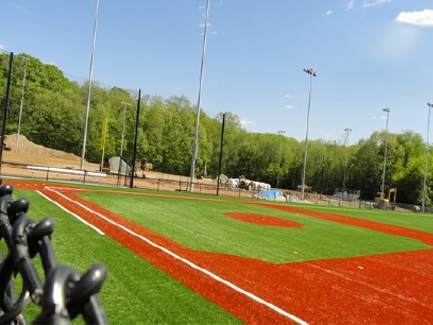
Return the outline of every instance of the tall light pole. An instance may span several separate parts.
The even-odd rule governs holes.
[[[426,138],[425,153],[425,161],[424,172],[423,189],[422,210],[422,212],[425,212],[425,208],[427,192],[427,178],[428,162],[429,142],[429,133],[430,119],[431,109],[433,106],[433,104],[429,102],[427,104],[429,109],[428,113],[427,130]]]
[[[21,124],[23,108],[24,99],[24,95],[26,78],[27,64],[29,60],[28,56],[23,58],[24,64],[24,70],[22,83],[21,94],[21,99],[20,104],[19,115],[18,128],[16,138],[16,145],[15,152],[18,152],[19,144],[19,140]]]
[[[96,36],[98,16],[99,6],[99,0],[96,0],[96,7],[94,19],[93,34],[91,54],[89,73],[88,88],[86,111],[85,122],[84,126],[83,141],[81,160],[80,169],[83,170],[84,166],[86,147],[87,136],[88,128],[88,123],[90,107],[91,95],[93,68],[94,56],[96,44]]]
[[[193,184],[195,176],[195,166],[198,155],[198,144],[199,128],[199,124],[201,105],[201,94],[203,82],[204,65],[206,48],[208,22],[210,6],[210,0],[207,0],[206,12],[206,16],[204,28],[204,32],[202,52],[201,66],[199,87],[197,108],[196,121],[195,132],[192,157],[191,166],[190,178],[191,178],[190,188],[190,192],[193,192]]]
[[[307,111],[306,133],[305,141],[304,158],[303,170],[302,179],[302,184],[301,188],[302,194],[301,199],[304,200],[305,196],[305,188],[306,166],[307,159],[308,141],[309,121],[310,107],[311,103],[312,85],[312,78],[317,76],[316,71],[315,71],[311,68],[304,68],[303,71],[308,74],[310,75],[309,88],[308,108]]]
[[[279,178],[281,162],[282,150],[282,138],[280,142],[279,155],[278,164],[277,181],[277,188],[279,188]],[[286,132],[284,131],[278,131],[278,134],[283,134]]]
[[[346,187],[346,180],[347,170],[348,156],[347,147],[349,140],[350,132],[353,130],[350,128],[346,128],[344,129],[345,135],[345,139],[344,143],[345,151],[345,161],[344,165],[343,184],[343,197]]]
[[[385,143],[384,156],[383,169],[382,176],[381,193],[381,197],[383,200],[384,196],[385,176],[386,172],[386,168],[387,152],[387,148],[388,132],[388,128],[389,118],[390,108],[384,108],[383,111],[387,113],[386,122],[386,126]]]
[[[4,99],[0,102],[3,104],[3,117],[1,133],[0,138],[1,141],[0,146],[0,174],[1,176],[1,172],[3,152],[5,136],[7,113],[9,108],[10,94],[10,88],[12,76],[13,60],[14,56],[13,52],[9,52],[9,68],[7,74],[6,91]]]

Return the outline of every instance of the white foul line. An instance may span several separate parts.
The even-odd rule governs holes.
[[[66,208],[55,201],[51,199],[44,194],[39,191],[35,191],[39,194],[62,209],[63,210],[70,214],[83,223],[92,228],[101,235],[106,235],[100,229],[93,225],[89,223],[80,217],[76,214]]]
[[[222,283],[236,291],[271,309],[284,316],[299,324],[304,325],[309,325],[307,322],[294,315],[289,313],[284,310],[249,292],[222,278],[208,270],[203,268],[188,260],[178,255],[164,247],[159,245],[155,243],[143,236],[138,234],[127,228],[115,222],[103,215],[95,211],[94,211],[82,204],[69,198],[61,193],[57,192],[54,188],[46,187],[46,189],[51,191],[55,193],[69,201],[79,206],[93,214],[98,216],[108,222],[122,229],[128,233],[146,242],[150,245],[164,252],[174,258],[181,261],[186,264],[192,268],[197,270],[207,275],[218,282]]]

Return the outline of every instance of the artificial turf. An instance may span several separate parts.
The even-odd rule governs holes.
[[[430,248],[430,246],[413,239],[388,234],[363,228],[341,224],[300,214],[283,212],[265,207],[256,206],[238,202],[195,200],[131,195],[115,193],[83,192],[80,196],[147,228],[167,237],[180,244],[195,250],[220,253],[258,259],[275,263],[282,263],[322,259],[349,257],[425,249]],[[305,226],[301,228],[287,228],[252,224],[226,217],[224,212],[236,212],[269,215],[298,222]]]

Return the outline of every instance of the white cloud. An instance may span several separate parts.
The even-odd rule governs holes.
[[[289,109],[294,109],[295,107],[296,106],[289,105],[285,105],[285,108],[291,110]]]
[[[352,0],[346,4],[346,10],[350,10],[354,9],[354,6],[355,0]]]
[[[364,8],[373,7],[387,3],[391,2],[393,0],[376,0],[372,1],[365,1],[363,5]]]
[[[6,47],[2,44],[0,44],[0,50],[4,50],[5,48]]]
[[[249,119],[241,118],[240,120],[240,124],[243,126],[252,125],[256,125],[256,123],[248,120]]]
[[[328,16],[332,14],[332,10],[330,10],[326,12],[327,17]]]
[[[370,54],[375,59],[388,62],[392,62],[405,64],[412,61],[416,58],[422,44],[422,34],[420,30],[416,28],[412,28],[393,22],[385,28],[376,31],[373,37],[369,41],[365,48]]]
[[[292,96],[288,94],[287,94],[283,97],[288,98],[292,98]]]
[[[396,20],[397,22],[409,24],[421,26],[433,26],[433,10],[427,9],[421,11],[406,12],[402,12],[397,16]]]

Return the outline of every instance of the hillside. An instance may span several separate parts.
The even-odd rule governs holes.
[[[36,144],[29,140],[24,136],[20,134],[18,141],[18,151],[17,148],[17,138],[15,134],[11,135],[7,135],[5,141],[6,148],[3,152],[2,162],[5,164],[18,165],[30,165],[80,169],[81,157],[74,154],[52,149],[46,148],[40,145]],[[91,170],[95,170],[99,169],[99,164],[84,162],[85,169]]]

